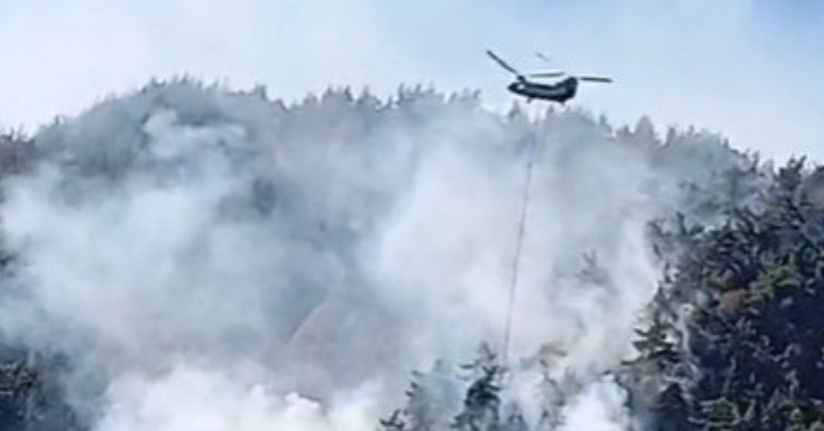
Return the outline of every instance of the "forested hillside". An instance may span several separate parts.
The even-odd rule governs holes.
[[[517,105],[506,115],[483,108],[480,93],[444,94],[424,88],[403,88],[390,100],[334,89],[293,104],[270,99],[262,88],[240,93],[183,79],[159,83],[102,102],[75,117],[60,119],[29,136],[9,132],[0,138],[2,274],[0,301],[0,430],[353,430],[382,428],[389,430],[814,430],[824,425],[824,321],[820,316],[824,239],[824,171],[796,160],[778,168],[731,147],[722,136],[700,130],[657,127],[644,117],[629,128],[577,109],[546,110],[531,116]],[[518,219],[531,150],[535,157],[509,352],[504,358],[499,345],[506,326]]]

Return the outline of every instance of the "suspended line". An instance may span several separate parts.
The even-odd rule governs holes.
[[[515,295],[519,276],[520,264],[526,224],[528,207],[531,199],[530,192],[533,168],[537,144],[537,138],[534,133],[530,133],[530,139],[527,158],[526,175],[522,198],[520,216],[517,228],[516,248],[514,253],[510,283],[508,306],[506,317],[506,324],[502,352],[502,356],[503,363],[507,363],[512,324],[512,318]]]

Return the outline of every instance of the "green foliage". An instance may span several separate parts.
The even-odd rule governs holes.
[[[473,362],[460,366],[464,372],[469,371],[469,376],[453,376],[442,362],[437,362],[430,373],[414,372],[409,388],[406,392],[407,402],[405,408],[396,410],[387,418],[380,420],[380,428],[384,431],[445,431],[450,429],[462,431],[524,431],[528,429],[516,405],[509,405],[502,421],[502,402],[500,394],[504,369],[498,364],[496,354],[484,343],[479,350],[478,356]],[[462,403],[452,403],[458,396],[450,391],[455,380],[471,380],[464,393]]]
[[[500,426],[500,409],[501,401],[499,395],[501,388],[498,383],[502,370],[499,366],[483,366],[483,375],[472,383],[467,390],[462,412],[455,418],[453,428],[462,431],[497,431]]]
[[[0,403],[0,430],[36,430],[40,431],[61,430],[69,431],[83,429],[73,412],[63,401],[63,393],[54,373],[55,365],[52,361],[47,361],[31,353],[14,352],[4,347],[0,352]]]
[[[824,421],[824,314],[820,311],[824,300],[824,201],[820,190],[824,169],[805,170],[802,159],[791,161],[777,172],[774,181],[760,200],[760,209],[737,208],[726,224],[685,236],[690,244],[679,258],[675,274],[662,288],[658,309],[672,309],[673,303],[692,304],[695,310],[684,318],[684,326],[672,319],[653,319],[649,329],[639,332],[638,349],[641,355],[633,365],[651,361],[664,376],[678,381],[674,390],[682,392],[686,401],[681,407],[659,413],[658,424],[662,429],[673,423],[690,424],[688,429],[713,430],[748,430],[775,431],[820,429]],[[697,374],[677,380],[674,365],[695,366]],[[667,334],[680,336],[687,343],[673,344],[665,341]],[[682,231],[669,237],[685,237]],[[667,391],[661,390],[658,397],[663,399]]]

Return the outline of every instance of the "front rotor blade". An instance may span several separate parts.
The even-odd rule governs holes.
[[[514,74],[520,77],[520,73],[515,69],[508,64],[503,60],[496,55],[490,50],[486,50],[487,54],[500,65],[500,66]]]

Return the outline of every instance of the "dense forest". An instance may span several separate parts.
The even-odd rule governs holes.
[[[113,425],[109,387],[135,370],[161,373],[181,358],[207,358],[212,367],[250,357],[277,373],[296,375],[312,360],[317,379],[284,383],[319,392],[361,382],[379,367],[407,388],[370,425],[388,431],[506,431],[590,429],[824,431],[824,285],[824,170],[798,158],[778,167],[732,147],[722,136],[704,131],[670,128],[661,134],[647,117],[632,126],[613,127],[606,119],[578,109],[547,110],[532,118],[518,105],[505,115],[484,109],[477,91],[448,95],[424,88],[403,88],[389,101],[343,88],[291,104],[268,98],[263,89],[238,93],[184,80],[150,84],[135,93],[103,101],[75,118],[60,118],[30,136],[9,131],[0,137],[3,218],[0,296],[0,430],[144,429],[132,423]],[[472,309],[451,315],[442,310],[442,302],[475,298],[461,290],[453,296],[418,298],[440,290],[390,289],[387,285],[463,282],[463,277],[431,276],[475,257],[427,263],[445,256],[428,254],[420,277],[378,279],[368,268],[377,261],[366,239],[382,235],[387,220],[404,208],[430,208],[416,200],[451,191],[450,202],[463,202],[455,190],[491,197],[473,187],[496,187],[486,174],[512,183],[499,191],[513,200],[490,206],[514,206],[520,197],[524,159],[532,144],[538,147],[531,224],[545,228],[547,245],[537,251],[535,285],[565,286],[547,291],[547,306],[537,312],[568,310],[570,326],[534,319],[552,339],[524,345],[514,361],[498,352],[495,318]],[[85,315],[121,296],[99,302],[68,299],[64,295],[99,294],[91,288],[68,288],[79,283],[111,290],[128,279],[105,275],[99,287],[89,273],[118,271],[95,260],[89,272],[42,275],[72,254],[45,255],[36,245],[62,250],[61,229],[80,229],[80,235],[112,235],[89,243],[81,252],[136,238],[82,223],[78,217],[140,187],[166,187],[177,182],[228,191],[213,199],[207,192],[197,198],[214,204],[216,221],[205,228],[256,227],[224,242],[196,244],[217,249],[209,259],[187,252],[170,269],[154,260],[142,267],[140,250],[116,258],[139,269],[122,277],[147,279],[138,290],[118,294],[149,309],[146,314],[112,313],[102,323]],[[619,391],[619,417],[595,418],[576,410],[601,389]],[[232,285],[255,284],[241,294],[181,287],[175,294],[196,305],[183,308],[159,291],[181,282],[211,286],[208,277]],[[632,286],[645,279],[623,274],[630,254],[657,272],[651,289]],[[265,258],[199,277],[191,274],[248,257],[237,246],[276,262],[276,277]],[[451,344],[439,338],[445,324],[464,325],[472,333]],[[427,371],[411,370],[422,362],[402,359],[419,351],[438,352]],[[143,270],[176,272],[175,265],[193,268],[183,277],[157,281]],[[467,235],[478,249],[485,244],[452,224],[432,235],[436,238]],[[399,271],[415,271],[417,254],[401,254]],[[445,176],[420,176],[438,166],[433,160],[447,160]],[[513,235],[509,225],[491,231],[488,241]],[[450,216],[438,199],[431,224]],[[406,316],[402,304],[430,310],[431,314]],[[463,173],[472,177],[468,188],[449,188]],[[112,210],[91,218],[93,224],[117,219]],[[119,329],[118,319],[134,319],[139,325]],[[412,231],[411,237],[433,242],[424,231]],[[438,333],[419,341],[414,331]],[[409,183],[428,191],[420,195],[410,192]],[[179,225],[161,216],[153,222],[173,226]],[[287,245],[282,249],[269,249],[275,240]],[[367,317],[348,319],[350,309]],[[456,147],[449,157],[432,155]],[[155,294],[158,302],[139,302]],[[169,207],[187,214],[188,206]]]

